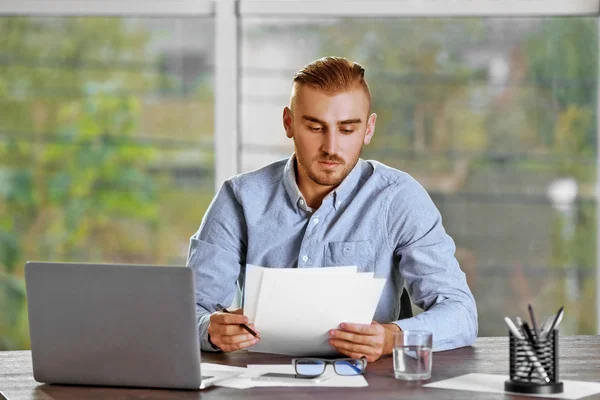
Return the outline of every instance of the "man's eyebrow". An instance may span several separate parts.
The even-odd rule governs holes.
[[[359,118],[354,118],[356,119],[351,119],[340,121],[336,124],[340,125],[357,124],[359,124],[363,121]]]
[[[326,125],[325,122],[322,121],[314,117],[308,116],[303,114],[302,119],[313,122],[318,123],[324,125]]]
[[[349,119],[337,122],[337,125],[359,124],[363,121],[359,118],[355,118],[353,119]],[[326,123],[322,121],[317,118],[305,115],[304,116],[303,114],[302,119],[313,122],[318,123],[322,125],[326,125]]]

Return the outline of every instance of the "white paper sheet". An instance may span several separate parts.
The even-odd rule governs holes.
[[[248,317],[248,320],[252,323],[254,323],[256,314],[256,310],[262,279],[262,273],[264,268],[255,265],[247,264],[246,267],[244,285],[244,300],[243,309],[244,315]]]
[[[247,368],[243,367],[239,367],[219,364],[209,363],[201,363],[201,374],[204,376],[209,376],[215,372],[242,372],[242,375],[238,375],[232,378],[220,381],[214,383],[215,386],[222,386],[243,389],[247,387],[253,387],[251,386],[244,386],[245,378],[247,372]]]
[[[245,316],[247,316],[250,322],[254,323],[256,315],[256,310],[262,281],[263,271],[269,269],[264,267],[250,264],[247,264],[245,276],[244,303],[243,307]],[[309,273],[357,273],[357,266],[340,266],[338,267],[310,268],[290,269],[287,268],[277,269],[279,271],[287,271],[293,273],[300,273],[304,272]]]
[[[242,389],[254,387],[267,387],[280,386],[293,387],[297,386],[308,387],[362,387],[369,386],[363,375],[345,377],[335,374],[331,365],[328,365],[324,374],[330,378],[320,383],[311,382],[300,380],[298,382],[280,381],[260,381],[254,380],[251,378],[268,372],[284,373],[295,374],[292,364],[285,364],[283,365],[249,365],[245,374],[234,378],[214,383],[214,385],[232,388]]]
[[[471,391],[501,393],[511,393],[504,390],[504,383],[509,376],[473,373],[449,379],[423,385],[422,387]],[[523,396],[527,396],[551,398],[576,399],[600,393],[600,383],[579,381],[563,380],[564,392],[559,394],[547,395],[538,395],[518,394]]]
[[[202,375],[211,375],[207,372],[211,371],[222,372],[243,372],[247,371],[247,367],[241,367],[225,365],[212,363],[201,363],[201,371]]]
[[[375,279],[369,274],[352,273],[320,274],[303,273],[297,274],[288,273],[280,269],[264,269],[256,312],[255,325],[261,336],[261,341],[248,350],[252,351],[303,356],[334,355],[338,353],[328,343],[328,330],[337,328],[341,322],[367,324],[371,323],[386,279]]]

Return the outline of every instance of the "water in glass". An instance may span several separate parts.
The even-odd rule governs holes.
[[[430,378],[431,376],[432,351],[431,347],[415,346],[407,346],[403,347],[395,348],[393,352],[394,370],[396,379],[411,380],[425,380]]]

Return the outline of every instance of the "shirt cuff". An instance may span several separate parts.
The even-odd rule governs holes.
[[[422,330],[429,331],[432,329],[427,329],[422,322],[417,319],[413,317],[411,318],[404,319],[397,321],[392,322],[397,325],[402,331],[417,330]]]
[[[201,350],[205,351],[216,352],[220,352],[221,350],[210,342],[208,338],[208,328],[210,321],[210,314],[208,313],[198,317],[198,326],[200,337],[200,342]]]

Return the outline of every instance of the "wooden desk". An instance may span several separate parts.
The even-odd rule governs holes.
[[[394,379],[391,356],[369,364],[366,375],[369,386],[364,388],[288,388],[282,387],[256,388],[241,390],[217,387],[212,387],[202,391],[185,391],[61,386],[40,384],[33,380],[30,351],[0,352],[0,390],[7,396],[8,400],[119,399],[322,399],[407,399],[532,399],[532,397],[424,388],[419,384]],[[474,372],[508,375],[508,338],[479,338],[474,346],[440,353],[433,354],[432,382]],[[600,382],[600,336],[575,336],[560,338],[560,379],[591,381]],[[202,361],[241,366],[249,364],[273,364],[290,362],[291,357],[254,353],[239,352],[227,354],[202,353]]]

